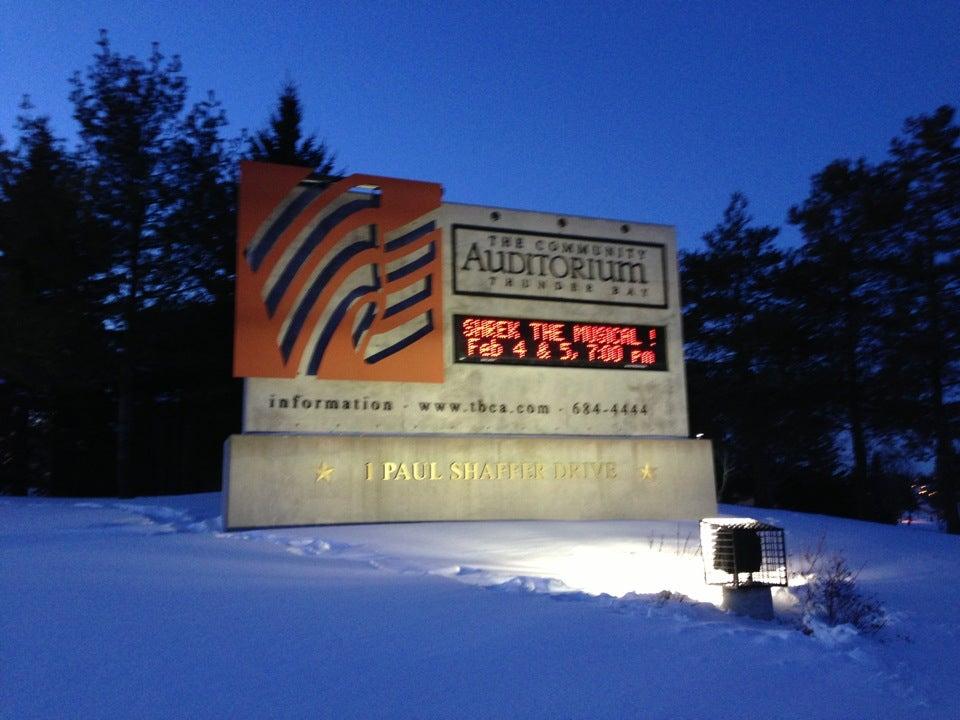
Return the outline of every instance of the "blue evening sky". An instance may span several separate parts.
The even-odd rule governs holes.
[[[40,113],[51,115],[56,133],[68,138],[74,133],[67,77],[90,64],[100,27],[108,29],[115,50],[145,58],[154,39],[166,55],[181,54],[193,101],[212,89],[224,103],[234,133],[264,125],[285,77],[298,82],[306,110],[306,126],[328,141],[346,170],[442,182],[446,200],[676,225],[683,248],[697,247],[700,236],[718,222],[733,190],[746,192],[757,222],[783,226],[789,206],[805,198],[811,175],[839,156],[879,159],[907,116],[930,112],[942,104],[960,105],[960,4],[959,0],[806,2],[460,2],[147,1],[0,0],[0,130],[9,145],[15,141],[14,121],[21,95],[28,92]],[[785,240],[796,241],[796,229],[784,228]]]

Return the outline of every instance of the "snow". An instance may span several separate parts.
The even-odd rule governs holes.
[[[960,713],[960,640],[956,615],[960,605],[960,538],[906,526],[886,526],[804,514],[722,506],[723,514],[748,516],[785,527],[791,562],[823,537],[827,551],[842,551],[865,590],[880,599],[889,614],[888,626],[878,637],[814,623],[811,636],[798,631],[789,589],[775,592],[778,620],[763,622],[718,610],[719,592],[704,586],[696,522],[542,522],[426,523],[300,528],[223,533],[218,494],[120,501],[0,497],[0,718],[73,717],[108,718],[701,718],[956,718]]]

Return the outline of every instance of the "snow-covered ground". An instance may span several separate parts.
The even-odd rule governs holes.
[[[841,551],[860,575],[859,584],[887,607],[888,627],[877,636],[861,636],[844,627],[800,633],[787,589],[774,595],[779,619],[764,623],[717,610],[717,590],[704,587],[696,522],[503,522],[345,526],[221,533],[219,495],[215,494],[131,501],[0,498],[0,718],[709,718],[959,718],[960,707],[960,538],[903,526],[885,526],[796,513],[723,507],[724,514],[746,514],[784,526],[792,560],[823,537],[828,551]]]

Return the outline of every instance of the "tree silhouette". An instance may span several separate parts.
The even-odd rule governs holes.
[[[110,267],[102,227],[84,207],[80,170],[51,131],[47,118],[29,115],[31,108],[25,105],[17,123],[21,136],[15,152],[7,156],[0,179],[0,325],[5,329],[0,367],[0,489],[24,492],[29,486],[64,493],[102,487],[99,477],[110,440],[104,392],[112,363],[103,326],[99,280]]]
[[[115,284],[107,299],[116,310],[111,322],[118,339],[117,424],[117,491],[120,496],[129,496],[134,490],[133,444],[136,382],[143,357],[142,344],[148,330],[139,326],[140,312],[170,293],[168,278],[171,258],[160,235],[175,188],[170,163],[177,136],[179,116],[185,102],[186,84],[177,55],[166,63],[156,43],[146,62],[131,56],[123,57],[111,49],[106,31],[101,31],[98,53],[84,76],[77,72],[70,81],[74,88],[70,94],[82,144],[79,152],[86,172],[88,201],[96,216],[109,228],[112,254],[111,276]]]
[[[296,85],[291,81],[287,81],[282,87],[275,112],[270,117],[268,127],[257,132],[249,140],[249,158],[253,160],[313,168],[314,173],[321,178],[335,179],[340,173],[334,169],[335,157],[328,149],[326,145],[313,134],[303,137],[302,125],[303,117],[303,110]]]
[[[768,478],[764,477],[759,424],[766,421],[757,414],[764,398],[758,362],[763,356],[763,334],[765,315],[772,309],[773,273],[782,259],[782,253],[772,245],[779,230],[769,227],[753,227],[746,197],[740,193],[734,193],[718,225],[703,236],[705,251],[685,253],[683,260],[684,333],[691,359],[691,382],[701,391],[694,402],[707,405],[711,435],[718,444],[721,455],[721,492],[727,496],[752,496],[762,503],[769,501]]]
[[[184,119],[172,148],[172,172],[177,190],[165,221],[162,236],[171,258],[175,260],[167,281],[170,291],[165,298],[166,303],[232,302],[235,259],[237,156],[221,134],[227,122],[222,106],[210,92],[206,99],[194,105]]]
[[[960,473],[956,445],[960,432],[960,401],[956,392],[960,386],[960,142],[960,129],[955,120],[955,109],[944,105],[931,114],[908,118],[902,135],[891,143],[892,164],[905,197],[904,214],[894,233],[896,262],[891,284],[892,296],[897,304],[898,336],[901,350],[887,368],[892,379],[903,392],[906,430],[932,450],[937,494],[934,498],[951,532],[960,533]]]
[[[851,471],[853,492],[859,517],[870,518],[877,503],[869,478],[871,430],[885,423],[877,417],[890,407],[889,398],[884,398],[886,387],[877,379],[884,354],[884,326],[889,313],[885,283],[884,259],[889,253],[888,230],[899,215],[899,197],[884,168],[875,168],[863,161],[838,160],[813,177],[809,198],[789,211],[790,222],[799,226],[804,238],[795,268],[804,291],[793,299],[801,311],[803,344],[821,368],[819,394],[834,417],[836,426],[848,432],[853,460]]]

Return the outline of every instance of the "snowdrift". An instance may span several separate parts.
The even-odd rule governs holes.
[[[886,526],[788,512],[722,507],[727,514],[747,514],[785,527],[791,561],[821,540],[859,570],[859,586],[884,604],[887,624],[878,635],[864,635],[847,626],[815,625],[812,635],[798,630],[793,588],[775,592],[778,620],[764,622],[723,613],[716,589],[704,586],[696,522],[502,522],[342,526],[227,533],[221,531],[218,494],[124,501],[0,498],[0,718],[499,718],[945,718],[958,718],[960,538],[903,526]]]

